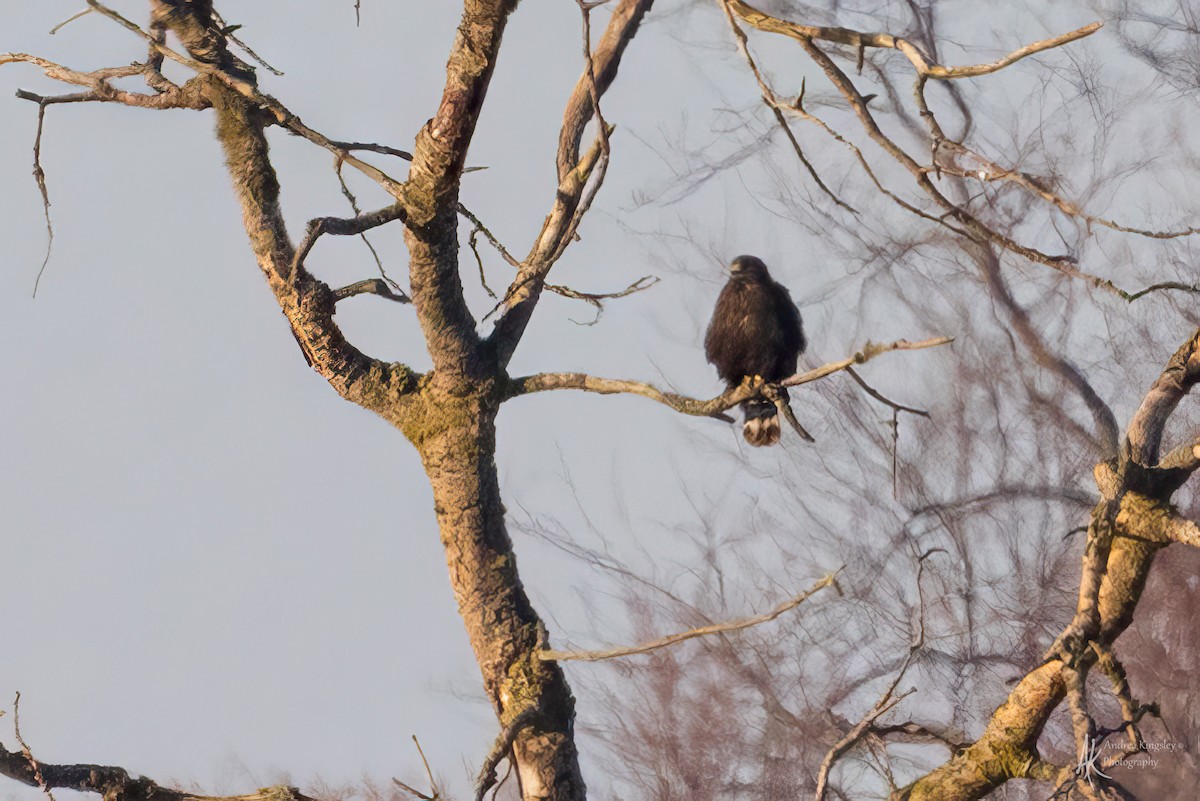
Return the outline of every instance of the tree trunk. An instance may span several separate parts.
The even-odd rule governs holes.
[[[523,799],[579,801],[586,796],[573,737],[574,701],[558,663],[540,660],[535,652],[544,646],[544,626],[530,603],[518,575],[511,541],[506,530],[495,461],[495,420],[500,400],[497,392],[473,382],[448,380],[435,373],[423,392],[422,412],[404,426],[405,433],[417,446],[433,490],[436,513],[456,601],[481,671],[485,689],[505,730],[521,717],[513,744]]]

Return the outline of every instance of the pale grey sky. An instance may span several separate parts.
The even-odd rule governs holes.
[[[10,65],[0,73],[0,242],[5,243],[0,329],[10,355],[0,393],[0,524],[7,546],[0,604],[7,611],[0,702],[22,691],[24,735],[44,761],[114,763],[161,780],[196,780],[208,791],[245,791],[287,773],[296,782],[420,777],[411,734],[460,795],[497,730],[448,587],[426,482],[415,453],[399,433],[335,396],[305,364],[250,256],[207,113],[141,111],[94,104],[50,108],[42,147],[57,238],[36,302],[29,297],[45,245],[40,200],[29,172],[36,108],[11,97],[12,90],[63,91],[28,66]],[[753,80],[739,64],[723,19],[712,7],[689,13],[670,3],[649,18],[630,49],[604,111],[618,126],[608,184],[554,279],[588,291],[618,290],[646,273],[663,278],[651,291],[611,304],[596,327],[587,306],[552,297],[541,307],[512,371],[573,370],[660,381],[705,397],[720,389],[699,348],[704,324],[722,279],[718,263],[744,251],[762,255],[801,303],[816,363],[848,353],[864,341],[935,335],[901,313],[869,315],[855,306],[865,274],[833,261],[820,233],[756,199],[786,186],[799,203],[813,196],[810,182],[785,151],[774,161],[752,158],[693,188],[676,180],[679,169],[720,162],[770,127],[742,129],[739,114],[759,104]],[[671,526],[687,526],[689,496],[717,498],[728,487],[751,499],[756,487],[734,459],[734,431],[712,421],[683,419],[643,399],[553,393],[514,401],[501,413],[498,458],[508,509],[521,519],[546,515],[582,520],[568,477],[586,513],[626,554],[678,559]],[[355,28],[352,3],[221,2],[220,9],[245,40],[287,75],[262,83],[310,125],[330,136],[406,147],[436,107],[458,4],[363,0],[363,27]],[[469,162],[489,167],[464,179],[463,199],[516,254],[526,250],[550,205],[559,115],[581,66],[579,12],[573,0],[525,0],[514,15]],[[127,63],[144,55],[139,41],[93,14],[49,37],[49,28],[79,10],[77,0],[0,0],[0,51],[30,51],[81,69]],[[576,563],[514,531],[524,581],[556,637],[584,645],[625,635],[620,613],[596,620],[576,589],[595,578]],[[311,216],[347,213],[325,152],[275,131],[272,142],[293,237]],[[337,321],[363,350],[423,368],[428,364],[411,309],[366,296],[342,304]],[[319,277],[336,286],[373,275],[376,267],[360,241],[325,238],[308,262]],[[752,455],[761,475],[822,470],[820,452],[793,446]],[[910,379],[949,355],[922,354],[873,369],[876,379],[918,401]],[[1088,23],[1090,11],[1057,3],[1027,25],[1037,35]],[[762,41],[792,91],[811,70],[784,42]],[[394,225],[372,236],[392,275],[405,279],[401,231]],[[1028,87],[1017,72],[996,78],[996,96],[1019,105]],[[819,438],[844,447],[815,404],[800,416]],[[490,284],[503,287],[509,268],[484,248]],[[469,268],[463,278],[478,313],[491,305]],[[387,202],[372,186],[351,178],[365,208]],[[113,5],[140,21],[145,3],[126,0]],[[841,185],[850,166],[838,159],[827,177]],[[586,666],[567,670],[576,686],[588,681]],[[870,450],[861,458],[887,464],[887,452]],[[1021,37],[995,31],[1003,49]],[[604,785],[588,753],[589,780]]]

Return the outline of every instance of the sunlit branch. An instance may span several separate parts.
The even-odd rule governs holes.
[[[730,420],[722,413],[743,401],[761,394],[762,388],[749,381],[712,399],[702,400],[660,390],[651,384],[635,381],[601,378],[582,373],[541,373],[511,380],[507,394],[508,398],[535,392],[566,389],[580,390],[602,394],[634,394],[654,400],[684,414]],[[950,337],[939,337],[915,342],[900,340],[886,344],[869,343],[860,351],[847,358],[786,378],[778,384],[783,387],[796,386],[818,380],[858,364],[864,363],[881,354],[901,350],[916,350],[946,345],[954,340]]]
[[[814,584],[810,588],[764,614],[722,623],[713,624],[666,636],[640,645],[592,651],[562,651],[547,649],[536,652],[543,661],[599,661],[645,653],[699,637],[736,631],[766,623],[795,608],[819,591],[831,586],[838,590],[836,578],[843,568],[839,568]]]
[[[827,41],[859,48],[881,48],[898,50],[909,60],[919,75],[937,79],[954,79],[980,76],[998,71],[1030,55],[1067,44],[1095,33],[1103,26],[1103,22],[1095,22],[1070,32],[1025,46],[993,62],[983,64],[948,67],[933,62],[912,41],[886,33],[867,33],[840,27],[810,26],[786,21],[762,13],[741,0],[725,0],[735,13],[752,26],[762,31],[782,34],[794,39]]]
[[[87,0],[89,6],[144,39],[153,50],[201,74],[212,76],[270,113],[280,125],[295,134],[341,157],[349,164],[365,174],[399,200],[404,197],[404,184],[375,167],[354,157],[346,150],[339,148],[336,142],[305,125],[300,119],[275,98],[260,91],[254,83],[240,78],[214,66],[183,55],[159,42],[149,33],[117,12],[95,0]]]

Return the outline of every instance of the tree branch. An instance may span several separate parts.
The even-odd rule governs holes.
[[[768,622],[793,609],[824,588],[832,586],[841,594],[835,578],[843,568],[839,568],[817,582],[808,589],[765,614],[701,627],[663,637],[650,642],[634,646],[594,651],[561,651],[546,649],[537,652],[540,659],[548,661],[584,661],[593,662],[645,653],[699,637],[745,629]]]
[[[600,46],[594,53],[590,44],[589,6],[582,3],[585,68],[567,103],[556,161],[560,178],[554,203],[534,244],[504,296],[504,310],[488,340],[495,350],[501,366],[507,366],[523,335],[544,288],[547,274],[576,235],[579,225],[602,184],[608,160],[611,129],[598,112],[599,100],[615,78],[622,54],[636,33],[641,19],[652,5],[652,0],[621,0],[602,37]],[[600,119],[595,142],[581,158],[578,154],[583,130],[593,115]]]
[[[560,184],[580,160],[580,148],[583,132],[596,110],[594,96],[602,96],[615,80],[624,51],[633,38],[643,18],[653,4],[653,0],[622,0],[613,11],[609,22],[596,47],[592,50],[583,74],[579,79],[565,107],[556,158]]]
[[[42,105],[83,102],[111,102],[139,108],[160,109],[185,109],[200,110],[208,108],[210,104],[200,90],[199,82],[191,81],[156,94],[145,94],[118,89],[111,84],[110,80],[147,74],[151,70],[148,64],[135,64],[86,72],[77,71],[40,57],[22,53],[1,53],[0,66],[11,63],[27,63],[39,67],[47,77],[65,83],[89,88],[91,92],[55,97],[46,97],[22,90],[17,93],[18,97],[36,102]]]
[[[64,765],[36,762],[37,769],[22,752],[10,752],[0,745],[0,774],[32,787],[40,787],[38,773],[47,789],[64,789],[102,794],[106,801],[314,801],[296,788],[281,786],[265,788],[249,794],[233,796],[202,796],[164,786],[144,777],[133,778],[124,768],[89,764],[70,764]]]
[[[1126,442],[1130,460],[1143,467],[1154,467],[1158,460],[1163,432],[1168,418],[1182,399],[1200,379],[1200,329],[1171,357],[1163,372],[1152,385],[1130,423],[1127,432]]]
[[[411,304],[411,299],[405,294],[395,290],[382,278],[374,278],[357,282],[338,289],[333,290],[334,300],[338,302],[351,297],[364,294],[374,294],[393,301],[404,304]]]
[[[163,44],[158,38],[97,0],[86,0],[90,7],[145,40],[152,51],[216,80],[270,114],[277,123],[291,132],[337,155],[374,181],[399,200],[403,199],[405,184],[396,180],[372,165],[356,158],[332,140],[307,126],[293,113],[275,98],[260,91],[253,79],[253,70],[228,52],[225,36],[211,18],[205,19],[198,10],[201,4],[188,4],[188,10],[181,11],[176,0],[152,0],[152,17],[156,25],[166,25],[176,32],[187,31],[187,38],[180,37],[191,57],[184,56]],[[211,16],[211,3],[203,4]]]
[[[728,5],[751,26],[763,31],[782,34],[797,40],[822,40],[859,48],[883,48],[898,50],[911,62],[919,75],[940,80],[975,77],[995,72],[1030,55],[1067,44],[1090,35],[1103,27],[1103,22],[1095,22],[1070,32],[1025,46],[991,63],[953,67],[946,67],[933,62],[911,41],[885,33],[866,33],[840,27],[809,26],[782,20],[762,13],[741,0],[728,0]]]
[[[855,214],[857,210],[840,199],[824,182],[804,153],[782,110],[775,94],[761,74],[749,48],[747,37],[735,20],[729,2],[721,2],[729,25],[734,35],[738,48],[757,82],[763,101],[771,110],[777,122],[789,141],[797,157],[821,190],[837,205]]]
[[[604,394],[626,393],[639,395],[661,403],[681,413],[694,416],[707,416],[733,422],[722,413],[743,401],[762,393],[762,387],[753,387],[749,381],[710,400],[702,400],[660,390],[649,383],[625,380],[601,378],[581,373],[541,373],[510,380],[505,400],[536,392],[566,389],[573,389]],[[786,388],[816,381],[857,364],[861,364],[881,354],[901,350],[916,350],[944,345],[954,341],[949,337],[939,337],[916,342],[901,340],[882,345],[868,343],[862,350],[847,358],[784,379],[778,384]]]
[[[226,165],[243,211],[243,222],[259,265],[307,361],[346,399],[394,420],[401,397],[415,388],[417,375],[403,364],[390,364],[368,357],[348,342],[333,320],[336,300],[332,291],[305,270],[289,238],[279,200],[279,184],[269,154],[260,107],[216,76],[203,79],[201,85],[217,114],[217,136],[226,154]],[[211,18],[205,18],[205,3],[188,4],[181,10],[165,0],[154,0],[154,17],[182,41],[194,58],[222,65],[232,57],[224,52],[224,39],[214,32]],[[398,213],[393,206],[348,222],[326,217],[332,229],[353,228]],[[203,64],[204,72],[216,69]],[[305,247],[311,249],[315,234]]]
[[[1070,43],[1093,33],[1103,25],[1099,22],[1023,47],[992,63],[949,68],[935,63],[911,41],[885,33],[867,33],[839,27],[808,26],[771,17],[738,0],[720,0],[728,15],[734,13],[756,29],[787,36],[797,41],[837,88],[860,120],[869,137],[913,176],[919,189],[961,227],[948,225],[944,219],[931,218],[979,242],[987,242],[1132,301],[1145,292],[1129,293],[1108,280],[1080,270],[1071,255],[1054,256],[1018,242],[983,222],[961,205],[954,203],[933,184],[928,173],[940,176],[942,172],[986,181],[1005,180],[1052,204],[1062,212],[1085,222],[1132,234],[1161,239],[1200,234],[1200,228],[1189,227],[1178,231],[1153,231],[1125,225],[1089,214],[1021,172],[999,167],[946,137],[923,96],[927,81],[973,77],[996,72],[1029,55]],[[862,50],[867,47],[899,50],[909,60],[917,73],[915,96],[920,113],[930,128],[933,163],[929,168],[920,164],[879,128],[863,97],[842,70],[816,44],[819,40],[857,47],[861,69]],[[751,59],[750,63],[767,103],[779,112],[780,106]],[[880,190],[910,211],[929,217],[882,187],[859,152],[855,152]],[[802,108],[798,100],[794,110],[819,124],[838,139],[842,138]],[[973,162],[968,169],[945,161],[963,155]],[[1156,288],[1193,289],[1181,284]],[[734,27],[741,47],[743,34]]]

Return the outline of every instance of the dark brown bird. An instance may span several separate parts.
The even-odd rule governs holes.
[[[807,346],[800,315],[786,288],[772,279],[765,264],[758,258],[744,255],[736,258],[730,267],[731,277],[719,296],[705,339],[706,359],[716,367],[719,376],[731,389],[737,387],[748,377],[759,377],[768,383],[776,383],[794,374],[799,356]],[[745,420],[743,430],[746,441],[753,446],[773,445],[780,439],[780,425],[774,403],[763,396],[741,402]],[[781,390],[783,399],[787,400],[786,390]]]

